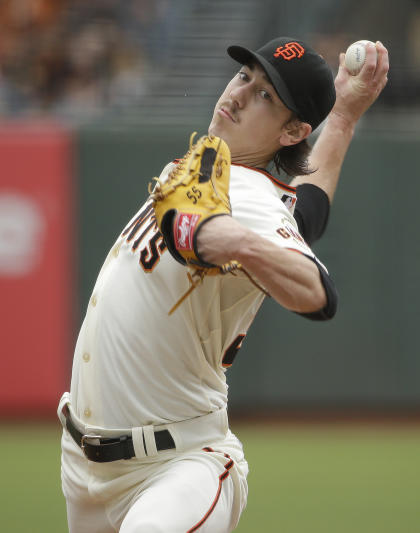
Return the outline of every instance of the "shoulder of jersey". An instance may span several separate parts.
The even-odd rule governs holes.
[[[240,186],[246,185],[251,188],[271,194],[281,199],[288,211],[293,215],[296,201],[296,188],[286,184],[274,176],[264,169],[250,167],[241,164],[231,163],[231,185],[236,184]],[[159,179],[165,181],[170,171],[175,166],[179,163],[179,159],[175,159],[164,168]],[[241,184],[241,180],[244,180]]]
[[[257,197],[266,196],[267,200],[270,198],[276,203],[280,198],[282,206],[293,216],[296,203],[296,189],[284,183],[272,175],[264,169],[252,168],[243,165],[233,164],[231,167],[231,191],[241,189],[239,190],[247,189],[249,194],[253,197]]]
[[[245,165],[241,165],[237,163],[231,163],[231,174],[235,175],[250,176],[252,175],[254,180],[260,178],[261,183],[272,183],[278,189],[283,192],[291,194],[296,194],[296,188],[291,186],[284,183],[280,180],[271,174],[266,170],[262,168],[257,168],[249,167]],[[173,167],[179,163],[180,159],[174,159],[172,162],[168,163],[162,171],[161,177],[167,175]]]
[[[259,179],[261,183],[272,183],[277,188],[279,193],[283,192],[290,194],[296,194],[296,188],[286,184],[274,176],[264,169],[249,167],[241,164],[231,163],[231,174],[235,175],[250,176],[252,175],[254,180]],[[162,177],[168,174],[173,167],[179,163],[180,159],[176,159],[166,165],[161,174]]]
[[[277,191],[280,195],[285,193],[293,196],[296,192],[296,188],[288,185],[284,183],[264,169],[256,168],[252,168],[244,165],[232,163],[231,168],[231,175],[241,175],[244,177],[252,177],[253,180],[258,180],[261,185],[266,185],[270,184],[274,185]]]

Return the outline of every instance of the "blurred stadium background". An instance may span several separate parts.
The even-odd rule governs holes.
[[[245,533],[260,528],[275,533],[420,532],[420,348],[417,330],[419,321],[420,267],[418,154],[420,137],[420,5],[418,0],[382,1],[319,0],[286,2],[257,0],[1,0],[0,5],[0,273],[1,314],[0,401],[0,449],[6,467],[0,481],[1,531],[59,533],[65,530],[65,512],[59,484],[59,429],[54,409],[62,391],[68,389],[73,346],[96,275],[111,244],[144,199],[148,183],[167,161],[183,154],[192,130],[205,134],[216,98],[237,67],[224,51],[228,45],[238,43],[254,48],[277,35],[300,36],[313,44],[336,72],[339,52],[358,39],[380,40],[389,48],[391,65],[388,86],[359,124],[343,170],[327,233],[315,249],[332,274],[340,291],[340,309],[333,322],[313,325],[267,301],[229,372],[231,421],[244,443],[250,463],[250,503],[238,531]]]

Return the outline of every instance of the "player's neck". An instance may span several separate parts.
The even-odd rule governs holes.
[[[262,157],[261,155],[252,154],[248,155],[240,154],[239,155],[231,154],[231,162],[237,164],[242,165],[253,168],[266,168],[266,167],[270,161],[270,159],[266,157]]]

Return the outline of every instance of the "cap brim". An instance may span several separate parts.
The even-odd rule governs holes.
[[[265,58],[254,52],[240,46],[235,45],[228,47],[227,52],[230,57],[242,64],[248,64],[256,62],[262,67],[271,83],[275,89],[279,97],[286,106],[287,108],[296,113],[298,113],[295,103],[286,85],[278,72]]]

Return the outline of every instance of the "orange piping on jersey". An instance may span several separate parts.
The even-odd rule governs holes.
[[[190,529],[189,529],[187,533],[191,533],[197,531],[205,522],[209,517],[213,511],[219,499],[222,487],[223,482],[229,475],[229,470],[234,466],[234,462],[228,454],[224,453],[224,456],[230,460],[225,464],[225,470],[219,477],[219,484],[216,495],[209,509],[202,519],[195,525]],[[213,452],[212,448],[205,448],[202,450],[209,452]]]
[[[286,192],[296,193],[296,188],[288,185],[279,180],[273,176],[268,172],[264,170],[259,168],[255,168],[240,164],[236,163],[230,163],[233,165],[242,167],[261,173],[270,179],[273,183],[273,184],[282,189],[288,191]]]
[[[305,254],[299,250],[293,248],[287,247],[284,248],[291,251],[293,251],[300,254],[305,256]]]

